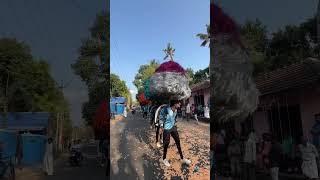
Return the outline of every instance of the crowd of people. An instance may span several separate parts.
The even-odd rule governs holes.
[[[181,118],[185,118],[188,122],[191,119],[195,119],[198,123],[198,117],[210,119],[210,110],[208,105],[204,106],[201,105],[201,104],[197,106],[194,104],[191,105],[188,101],[187,103],[181,105],[181,107],[177,109],[177,116]],[[142,106],[143,116],[143,118],[147,118],[149,113],[154,115],[156,108],[160,106],[160,104],[152,104],[151,102],[147,105]]]
[[[241,135],[233,129],[227,132],[222,128],[218,133],[213,134],[212,140],[211,153],[212,166],[211,173],[220,176],[230,176],[234,179],[244,179],[248,180],[252,179],[256,179],[256,174],[258,171],[263,172],[268,172],[273,180],[279,180],[279,172],[282,172],[292,174],[301,174],[308,179],[318,179],[318,174],[319,160],[318,149],[306,137],[300,137],[295,141],[293,137],[287,134],[284,138],[278,138],[277,136],[267,133],[263,134],[261,138],[258,138],[253,130],[248,133]]]

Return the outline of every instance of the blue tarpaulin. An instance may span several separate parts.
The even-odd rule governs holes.
[[[123,114],[124,112],[124,108],[126,107],[122,104],[118,104],[116,105],[117,109],[117,114]]]
[[[29,134],[24,134],[22,135],[23,145],[23,156],[22,163],[26,165],[32,165],[41,164],[43,160],[45,151],[46,141],[46,136]]]
[[[110,103],[120,103],[121,104],[126,103],[126,98],[122,97],[113,97],[110,99]]]
[[[110,109],[111,113],[116,114],[114,115],[119,115],[123,114],[125,106],[124,104],[126,103],[126,98],[122,97],[113,97],[111,98],[110,99]]]
[[[17,133],[15,131],[1,130],[0,131],[0,140],[3,144],[3,157],[10,157],[15,156],[16,151]]]
[[[8,113],[7,117],[0,115],[0,125],[5,121],[5,123],[7,126],[5,130],[0,130],[0,140],[4,145],[4,156],[14,156],[16,152],[17,136],[18,132],[25,131],[37,131],[41,134],[45,134],[45,129],[48,128],[50,113],[44,112],[17,112],[15,113]],[[40,135],[26,134],[22,135],[23,151],[23,158],[22,160],[24,164],[32,164],[41,163],[42,161],[45,146],[45,142],[46,136]]]
[[[8,113],[7,115],[7,119],[6,123],[7,125],[7,129],[12,130],[41,130],[47,127],[49,122],[50,113],[44,112],[17,112],[15,113]],[[0,115],[0,125],[5,119],[5,117]]]
[[[110,103],[110,109],[111,113],[115,114],[116,112],[116,104],[114,103]]]

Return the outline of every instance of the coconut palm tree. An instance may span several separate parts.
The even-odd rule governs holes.
[[[210,25],[206,25],[206,31],[208,32],[204,33],[200,33],[196,35],[199,39],[203,41],[201,44],[201,46],[205,47],[208,43],[210,47],[210,41],[211,37],[210,32]]]
[[[165,61],[168,57],[170,57],[170,61],[173,61],[173,58],[175,50],[171,45],[172,44],[168,43],[167,48],[163,50],[166,55],[164,58]]]

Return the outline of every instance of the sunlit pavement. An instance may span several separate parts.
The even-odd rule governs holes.
[[[188,121],[179,119],[177,125],[181,141],[182,149],[185,157],[192,160],[190,167],[182,166],[179,160],[179,156],[176,147],[172,138],[170,144],[167,157],[171,163],[172,167],[168,168],[164,167],[160,161],[162,158],[162,148],[157,148],[155,141],[155,130],[150,128],[150,126],[147,121],[139,114],[129,114],[128,117],[122,120],[112,120],[111,125],[111,179],[147,179],[145,180],[154,179],[209,179],[209,141],[210,143],[209,127],[209,123],[202,123],[196,124],[196,121],[192,120]],[[196,166],[200,168],[195,168]]]

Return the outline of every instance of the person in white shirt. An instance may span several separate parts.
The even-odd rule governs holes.
[[[256,151],[256,137],[254,132],[252,131],[249,135],[247,140],[245,143],[244,161],[244,179],[249,180],[253,180],[257,179],[255,177],[256,171],[255,173]]]
[[[204,110],[204,114],[205,118],[210,118],[210,110],[208,106],[206,106]]]
[[[45,172],[48,176],[52,176],[53,174],[53,140],[52,138],[48,138],[47,142],[46,147],[44,158],[43,166],[44,166],[43,168]]]
[[[315,146],[307,141],[306,139],[302,137],[301,144],[299,144],[299,150],[301,154],[302,158],[302,164],[301,168],[303,173],[307,178],[312,179],[316,179],[319,177],[318,175],[317,158],[319,158],[318,152]]]
[[[191,107],[189,101],[186,107],[186,113],[187,119],[189,122],[189,118],[191,117]]]
[[[123,115],[126,119],[127,115],[127,108],[126,110],[127,107],[125,105]]]

